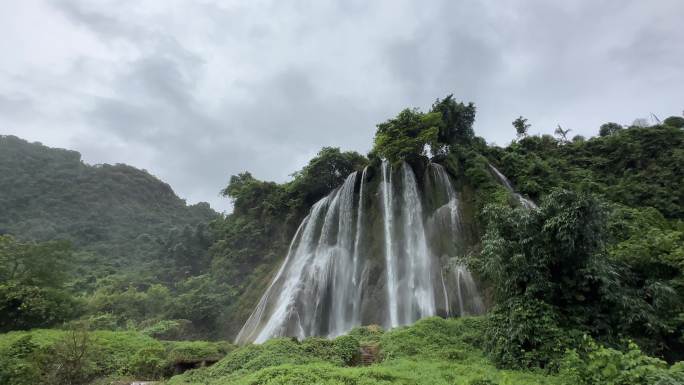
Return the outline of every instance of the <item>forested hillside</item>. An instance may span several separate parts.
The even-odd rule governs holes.
[[[69,240],[77,249],[91,251],[106,257],[128,261],[138,261],[149,258],[156,251],[160,238],[165,238],[172,227],[195,226],[218,216],[205,202],[189,206],[174,193],[170,186],[145,171],[124,164],[91,166],[82,162],[79,152],[46,147],[38,143],[30,143],[14,136],[1,136],[0,142],[0,233],[11,234],[20,239],[40,241],[58,239]]]
[[[684,380],[684,335],[684,126],[677,116],[653,126],[607,124],[596,128],[597,136],[568,138],[568,131],[558,127],[555,135],[527,136],[528,123],[521,117],[512,122],[519,138],[506,147],[489,145],[474,133],[475,105],[456,102],[451,96],[436,101],[428,112],[408,108],[379,126],[369,156],[325,147],[286,184],[257,180],[248,171],[232,177],[222,194],[233,201],[234,213],[220,217],[203,205],[186,207],[167,186],[148,174],[126,166],[86,166],[75,152],[50,149],[12,137],[2,137],[0,189],[3,233],[0,239],[0,306],[2,331],[47,328],[75,329],[94,340],[76,346],[99,353],[112,348],[108,331],[127,336],[119,349],[129,351],[134,359],[103,365],[85,360],[76,383],[86,383],[98,377],[132,375],[152,379],[171,376],[174,363],[170,353],[180,345],[156,340],[201,338],[232,339],[246,320],[283,261],[298,226],[315,203],[342,185],[349,174],[364,169],[377,176],[384,164],[412,168],[420,177],[430,164],[439,164],[458,184],[460,212],[468,221],[468,245],[457,258],[475,274],[489,305],[485,316],[452,320],[428,319],[411,326],[382,331],[377,325],[359,328],[333,340],[311,337],[303,340],[281,339],[238,348],[201,342],[195,355],[227,356],[215,365],[172,378],[170,384],[404,383],[485,384],[677,384]],[[23,380],[77,378],[74,373],[63,373],[42,361],[48,353],[69,351],[66,331],[11,332],[0,339],[0,379],[12,378],[11,370],[21,371]],[[361,346],[378,352],[375,366],[359,369]],[[441,234],[443,242],[454,242],[455,234]],[[496,168],[510,179],[511,187],[495,173]]]
[[[158,320],[184,310],[180,305],[175,311],[168,308],[174,297],[197,288],[181,279],[199,275],[200,265],[207,266],[206,254],[211,241],[207,223],[219,217],[205,202],[189,206],[173,192],[170,186],[145,171],[124,164],[91,166],[82,162],[79,152],[51,148],[10,136],[1,136],[0,141],[0,255],[1,265],[0,303],[3,313],[0,329],[7,330],[56,325],[69,320],[84,318],[111,328],[135,325],[146,320]]]

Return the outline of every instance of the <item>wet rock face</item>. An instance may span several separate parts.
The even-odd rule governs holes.
[[[434,315],[451,316],[482,313],[484,309],[475,281],[468,271],[457,261],[472,244],[472,210],[464,210],[460,197],[463,186],[439,164],[427,163],[418,166],[405,163],[393,167],[386,163],[349,175],[344,184],[313,206],[292,240],[287,257],[236,339],[237,343],[262,342],[274,336],[291,336],[301,338],[312,336],[338,336],[359,325],[378,324],[386,328],[409,324],[421,318]]]

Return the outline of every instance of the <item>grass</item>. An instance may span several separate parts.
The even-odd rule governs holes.
[[[171,378],[166,385],[247,385],[312,384],[333,385],[398,384],[459,384],[470,385],[513,384],[520,385],[543,384],[567,384],[566,379],[558,375],[552,375],[539,371],[518,371],[500,370],[493,366],[480,349],[484,321],[480,318],[443,319],[434,317],[422,320],[411,326],[383,332],[376,327],[354,329],[346,338],[352,337],[360,344],[378,344],[381,348],[382,362],[371,366],[352,366],[342,357],[346,352],[335,347],[342,344],[340,340],[329,341],[319,338],[311,338],[300,341],[282,338],[270,340],[261,345],[248,345],[236,349],[212,367],[199,369]]]

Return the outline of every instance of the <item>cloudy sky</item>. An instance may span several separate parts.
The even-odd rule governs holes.
[[[503,146],[515,136],[510,122],[520,114],[530,119],[532,133],[551,133],[557,123],[577,134],[593,135],[604,121],[631,123],[635,118],[681,114],[684,107],[684,0],[493,1],[356,1],[311,1],[69,0],[0,1],[0,131],[52,146],[79,150],[87,163],[127,163],[147,170],[167,182],[188,202],[209,201],[216,210],[229,210],[231,203],[217,195],[232,174],[248,170],[261,179],[285,181],[323,146],[368,152],[376,125],[407,107],[428,108],[434,99],[453,92],[458,100],[475,101],[478,111],[475,133]]]

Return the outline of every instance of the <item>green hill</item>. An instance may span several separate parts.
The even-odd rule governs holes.
[[[39,143],[31,143],[13,136],[0,136],[0,233],[11,234],[20,239],[42,241],[57,239],[70,240],[76,248],[95,252],[102,256],[130,261],[139,261],[157,252],[162,238],[166,237],[171,228],[205,223],[217,217],[216,213],[205,203],[188,206],[185,201],[177,197],[169,185],[143,170],[122,164],[89,165],[83,162],[78,152],[47,147]]]

